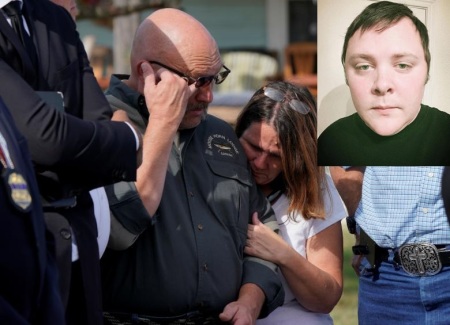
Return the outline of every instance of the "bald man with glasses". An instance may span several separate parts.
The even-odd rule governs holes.
[[[274,214],[265,198],[256,187],[243,150],[233,130],[226,122],[207,114],[208,105],[213,99],[212,88],[225,80],[230,71],[222,62],[216,42],[202,24],[184,12],[174,9],[161,9],[149,16],[138,28],[132,47],[130,76],[114,75],[107,91],[107,97],[113,109],[124,109],[134,124],[140,126],[146,142],[143,152],[143,162],[138,171],[136,183],[120,183],[106,188],[113,217],[109,246],[102,259],[102,270],[105,324],[127,324],[134,320],[159,324],[253,324],[258,317],[264,317],[283,302],[284,293],[274,264],[258,259],[244,256],[247,228],[253,212],[257,212],[261,220],[274,230],[278,229]],[[162,100],[170,102],[180,96],[186,96],[185,106],[175,105],[170,109],[160,109]]]

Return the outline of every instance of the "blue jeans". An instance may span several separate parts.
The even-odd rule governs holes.
[[[358,319],[360,325],[406,324],[411,325],[450,325],[450,266],[444,267],[440,273],[430,276],[417,277],[408,275],[400,266],[396,266],[391,262],[382,262],[378,270],[378,274],[362,270],[359,283]]]

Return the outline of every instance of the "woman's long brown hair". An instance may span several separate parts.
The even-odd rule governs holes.
[[[317,111],[315,101],[308,89],[299,87],[286,82],[277,81],[270,83],[256,92],[242,111],[238,117],[235,130],[239,138],[251,124],[262,122],[271,125],[277,132],[281,150],[282,173],[281,178],[271,184],[273,190],[282,190],[290,200],[288,211],[290,218],[295,214],[291,212],[297,211],[301,213],[305,219],[325,217],[325,212],[322,193],[323,186],[326,186],[324,168],[317,165]],[[278,90],[284,94],[284,100],[278,102],[264,95],[265,88],[272,88]],[[291,108],[290,103],[292,99],[298,100],[310,110],[307,114],[302,114]]]

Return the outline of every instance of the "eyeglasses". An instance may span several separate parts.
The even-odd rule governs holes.
[[[304,115],[308,114],[310,112],[310,108],[305,104],[299,100],[294,98],[289,98],[281,91],[273,88],[267,87],[265,88],[264,89],[264,95],[273,100],[277,102],[283,102],[287,100],[285,99],[289,99],[288,103],[291,108],[296,111]]]
[[[183,78],[187,79],[189,85],[196,83],[195,84],[195,88],[200,88],[208,85],[214,80],[215,84],[219,84],[223,82],[231,71],[224,64],[223,67],[225,71],[220,72],[216,75],[212,76],[198,77],[200,78],[195,79],[183,73],[163,64],[159,62],[155,61],[148,61],[152,64],[155,64],[160,66]]]

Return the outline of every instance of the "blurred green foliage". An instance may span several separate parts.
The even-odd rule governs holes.
[[[351,262],[353,255],[351,248],[354,244],[354,236],[348,233],[345,222],[343,223],[344,245],[344,273],[344,287],[343,294],[338,304],[331,313],[335,325],[357,325],[358,323],[357,317],[358,283],[358,279],[351,266]]]

